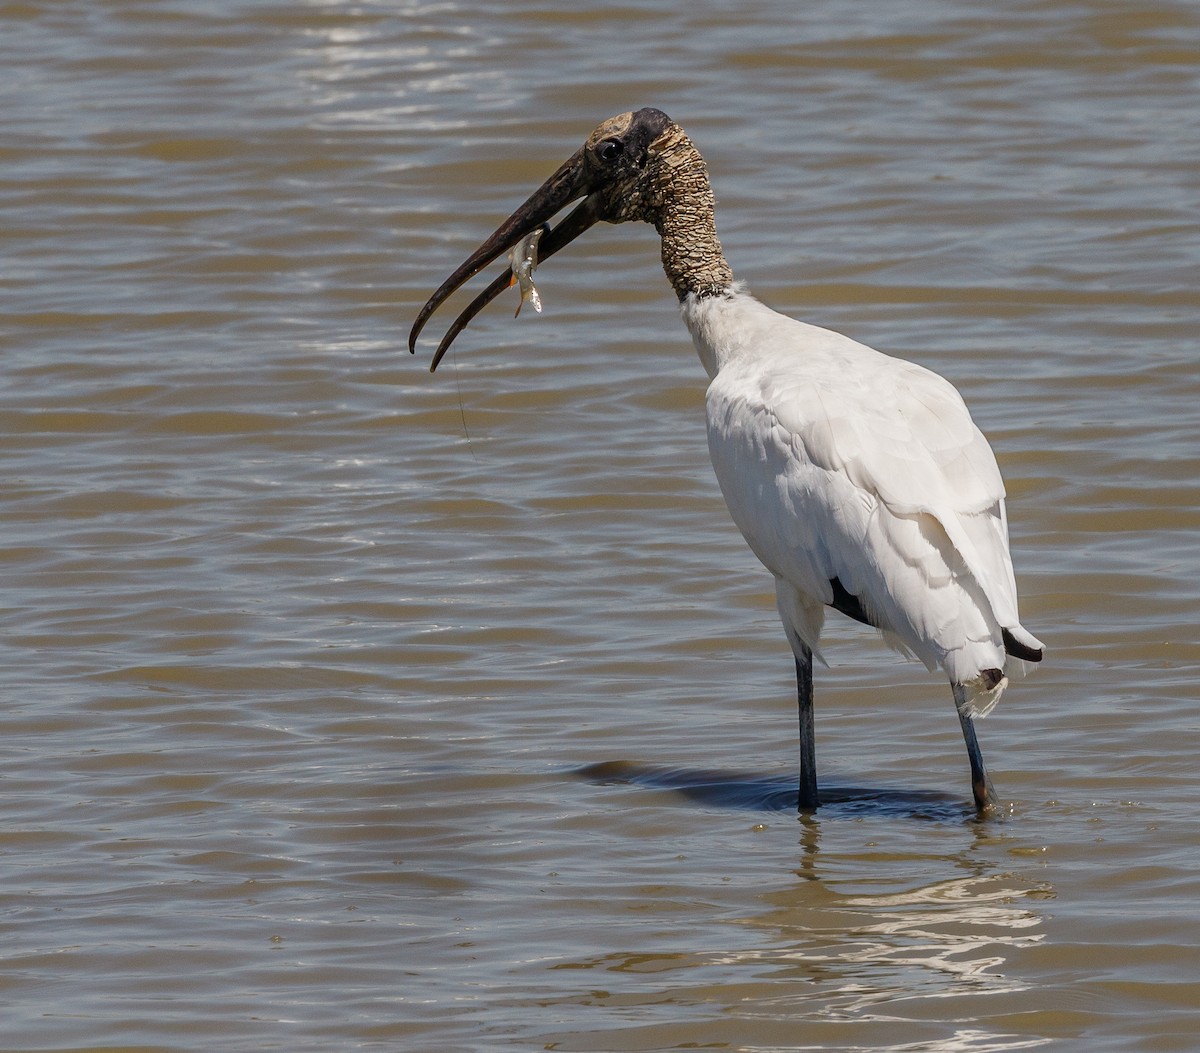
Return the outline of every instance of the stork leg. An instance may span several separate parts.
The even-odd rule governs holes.
[[[800,754],[798,811],[808,811],[816,809],[819,804],[816,775],[813,699],[813,663],[811,649],[800,642],[795,659],[797,686]]]
[[[976,735],[973,718],[959,706],[957,708],[970,763],[973,795],[977,811],[980,816],[989,814],[995,810],[995,794],[984,764]]]

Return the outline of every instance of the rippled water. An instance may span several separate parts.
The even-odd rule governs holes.
[[[621,4],[31,0],[0,5],[0,183],[4,629],[0,851],[0,1049],[614,1050],[1191,1051],[1200,1025],[1198,616],[1197,41],[1200,13],[1190,0],[891,4]],[[818,747],[830,805],[799,821],[788,805],[795,759],[791,668],[767,579],[728,520],[707,463],[699,369],[645,228],[599,228],[538,273],[546,313],[513,321],[504,302],[476,321],[435,376],[402,349],[409,322],[429,291],[606,116],[639,105],[661,106],[687,128],[711,164],[723,242],[738,275],[772,305],[938,369],[963,391],[1005,470],[1024,620],[1051,651],[979,729],[1006,815],[983,825],[970,820],[965,757],[945,684],[833,617],[818,681]]]

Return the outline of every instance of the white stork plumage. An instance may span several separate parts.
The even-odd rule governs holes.
[[[1004,501],[1005,491],[993,453],[952,384],[927,369],[882,354],[837,333],[797,321],[767,308],[735,282],[716,235],[713,197],[703,159],[683,131],[658,109],[644,109],[609,119],[437,290],[421,310],[410,335],[410,351],[429,316],[459,286],[574,200],[584,199],[564,220],[542,237],[538,254],[544,260],[598,221],[653,223],[661,237],[663,267],[680,300],[682,316],[710,380],[706,401],[709,447],[716,476],[732,517],[756,555],[775,578],[778,611],[795,657],[800,725],[800,809],[818,806],[812,707],[812,663],[828,606],[880,630],[889,644],[947,673],[967,747],[975,806],[982,815],[994,808],[994,796],[977,742],[974,720],[994,707],[1013,672],[1041,659],[1044,646],[1020,625]],[[482,292],[454,322],[435,353],[431,370],[470,319],[513,280],[511,267]]]

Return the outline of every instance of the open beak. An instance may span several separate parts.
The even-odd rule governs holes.
[[[458,289],[490,263],[538,227],[546,224],[567,205],[588,193],[592,189],[585,180],[582,149],[569,159],[441,284],[419,312],[409,335],[409,351],[415,353],[415,344],[425,324],[436,309]],[[561,222],[542,237],[538,244],[538,261],[545,260],[600,220],[598,201],[589,196]],[[456,319],[442,339],[431,362],[430,371],[434,371],[452,342],[476,314],[512,284],[513,276],[510,266],[468,305]]]

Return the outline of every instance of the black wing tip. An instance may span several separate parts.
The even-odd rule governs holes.
[[[1030,647],[1018,641],[1006,627],[1002,631],[1002,640],[1005,651],[1008,655],[1022,660],[1036,663],[1042,660],[1044,653],[1043,649]]]
[[[859,598],[848,591],[837,576],[829,579],[833,599],[828,605],[848,617],[865,625],[880,628],[878,622],[870,613]]]

